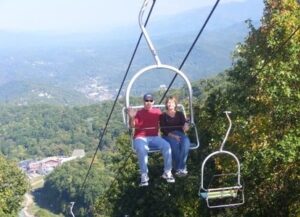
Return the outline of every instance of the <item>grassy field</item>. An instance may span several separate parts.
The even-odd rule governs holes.
[[[44,177],[40,175],[40,176],[33,177],[30,181],[31,186],[32,190],[35,190],[39,188],[42,188],[44,184]]]

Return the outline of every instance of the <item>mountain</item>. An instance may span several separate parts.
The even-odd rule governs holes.
[[[139,34],[137,25],[116,30],[104,35],[100,33],[88,34],[65,35],[43,32],[34,33],[12,32],[0,32],[0,102],[17,104],[44,103],[54,103],[71,105],[92,103],[105,100],[114,97],[125,73]],[[231,66],[231,54],[238,42],[242,42],[247,35],[248,31],[244,20],[251,17],[258,26],[262,6],[255,1],[235,2],[220,5],[216,10],[211,19],[188,58],[182,69],[192,81],[212,76]],[[161,20],[151,18],[147,28],[160,57],[162,63],[178,67],[188,51],[211,8],[203,8],[188,11],[181,14],[169,16]],[[133,89],[133,93],[138,94],[142,92],[155,90],[161,85],[168,85],[174,74],[160,71],[148,73],[137,81]],[[143,39],[128,75],[125,85],[135,72],[148,65],[156,64],[144,40]],[[180,86],[183,82],[178,78],[174,86]],[[246,8],[253,8],[247,11]]]

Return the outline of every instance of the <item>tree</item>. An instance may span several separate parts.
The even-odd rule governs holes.
[[[70,202],[75,202],[73,213],[77,216],[91,216],[93,211],[92,208],[98,196],[103,194],[104,189],[108,184],[111,176],[111,172],[105,169],[100,156],[95,158],[93,167],[90,171],[84,186],[83,185],[91,159],[87,158],[66,163],[58,168],[46,177],[44,187],[34,192],[37,202],[40,206],[48,209],[55,213],[64,213],[65,215],[69,215],[69,206]]]
[[[10,217],[16,216],[21,207],[21,202],[23,201],[23,197],[27,190],[29,190],[29,185],[24,173],[18,168],[16,164],[7,160],[2,156],[0,156],[0,216],[12,216]]]
[[[257,30],[248,20],[250,31],[248,39],[237,47],[234,58],[234,65],[227,73],[229,82],[225,91],[215,90],[207,99],[205,113],[209,119],[210,123],[208,132],[210,136],[214,136],[214,132],[222,128],[218,123],[219,115],[215,115],[217,111],[222,112],[222,108],[233,111],[234,125],[233,132],[229,138],[227,148],[235,147],[236,154],[242,158],[243,165],[242,169],[246,185],[246,206],[239,209],[239,216],[265,216],[275,212],[277,216],[299,216],[299,196],[300,191],[298,174],[300,139],[300,124],[297,120],[300,116],[300,42],[300,6],[294,0],[267,0],[262,24]],[[204,115],[200,116],[205,119]]]

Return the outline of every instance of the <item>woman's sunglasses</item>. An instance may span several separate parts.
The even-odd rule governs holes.
[[[144,102],[153,102],[153,100],[144,100]]]

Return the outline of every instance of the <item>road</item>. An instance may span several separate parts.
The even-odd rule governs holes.
[[[20,211],[19,216],[20,217],[34,217],[34,215],[31,215],[29,212],[28,214],[28,209],[30,205],[32,205],[34,201],[33,202],[33,197],[30,193],[26,193],[25,196],[24,204],[24,208]]]

